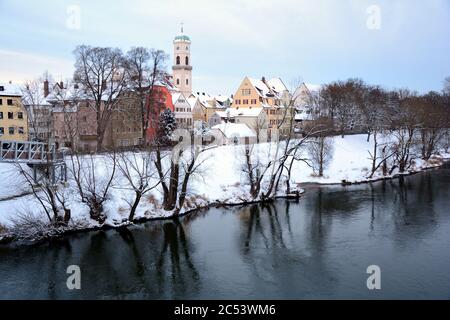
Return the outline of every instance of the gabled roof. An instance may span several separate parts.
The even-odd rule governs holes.
[[[269,97],[282,98],[283,91],[284,92],[288,90],[280,78],[273,78],[267,81],[267,80],[258,79],[252,78],[248,78],[251,83],[255,88],[260,96],[264,98],[271,98]]]

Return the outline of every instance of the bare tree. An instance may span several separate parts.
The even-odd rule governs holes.
[[[319,177],[322,177],[324,171],[332,159],[333,155],[333,142],[332,138],[324,135],[318,135],[311,140],[307,147],[310,163],[312,164],[313,170],[317,173]]]
[[[100,155],[96,156],[92,154],[83,156],[72,151],[69,162],[69,171],[74,182],[81,201],[86,204],[89,208],[90,217],[98,222],[103,223],[107,217],[103,205],[108,199],[111,188],[115,177],[117,166],[117,157],[114,151],[108,157]]]
[[[420,135],[421,155],[423,159],[428,160],[434,154],[438,152],[448,133],[450,122],[449,113],[450,109],[445,106],[444,97],[436,92],[431,92],[418,98],[419,105],[416,111],[420,120],[419,121],[421,125],[419,131]]]
[[[143,196],[157,187],[160,183],[156,168],[154,166],[154,154],[151,150],[147,150],[141,153],[129,152],[124,152],[119,154],[117,164],[119,171],[126,182],[125,184],[117,187],[118,188],[126,190],[130,190],[134,192],[134,199],[131,201],[126,200],[130,207],[130,211],[128,219],[129,221],[133,221],[136,210]]]
[[[142,134],[142,144],[143,146],[147,145],[147,137],[146,133],[150,124],[152,112],[152,108],[155,104],[155,92],[154,88],[157,83],[167,77],[167,73],[165,71],[165,63],[168,57],[164,51],[145,48],[143,47],[133,47],[127,52],[126,56],[127,70],[131,88],[138,93],[139,101],[139,111],[141,120]]]
[[[46,99],[50,84],[48,79],[52,76],[43,74],[43,77],[29,81],[26,81],[21,89],[22,93],[22,99],[27,115],[28,125],[30,138],[36,141],[48,142],[49,144],[52,130],[52,110]]]
[[[417,144],[416,133],[421,126],[420,119],[418,116],[417,109],[419,101],[415,93],[412,93],[407,90],[400,90],[398,93],[398,104],[396,108],[397,115],[393,122],[394,131],[392,129],[390,148],[393,153],[393,164],[390,170],[390,175],[397,167],[401,173],[409,169],[417,155],[414,148]]]
[[[75,65],[74,81],[82,86],[84,91],[85,99],[96,114],[97,148],[102,150],[105,132],[113,112],[118,102],[117,96],[120,96],[127,83],[126,61],[121,50],[116,48],[106,48],[81,45],[76,48],[74,52],[76,60]]]
[[[19,163],[14,163],[20,174],[24,179],[24,181],[30,188],[34,197],[38,202],[45,213],[50,223],[56,224],[61,223],[68,223],[70,219],[70,210],[68,203],[67,190],[65,186],[54,179],[54,168],[50,162],[45,163],[38,168],[39,172],[30,170],[29,166]],[[35,174],[38,173],[39,177]]]

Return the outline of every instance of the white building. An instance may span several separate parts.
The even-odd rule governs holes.
[[[174,110],[175,116],[177,122],[178,128],[191,129],[193,126],[192,107],[185,95],[181,92],[176,92],[172,94],[172,101],[174,106]],[[195,101],[194,104],[195,106]]]
[[[243,144],[251,144],[257,142],[257,136],[255,131],[251,129],[248,125],[241,123],[238,124],[234,123],[222,123],[211,128],[210,134],[214,136],[217,145]]]

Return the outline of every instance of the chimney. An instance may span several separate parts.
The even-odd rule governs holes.
[[[264,76],[263,76],[261,80],[263,83],[266,83],[266,80]]]
[[[43,84],[44,86],[44,97],[47,97],[49,94],[49,84],[48,80],[45,80]]]
[[[61,89],[64,89],[64,86],[62,85],[64,85],[63,82],[64,81],[60,81],[59,85]]]

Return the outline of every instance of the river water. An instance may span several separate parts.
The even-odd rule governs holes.
[[[76,234],[55,241],[32,245],[0,245],[0,299],[28,298],[35,299],[104,299],[108,298],[155,299],[277,299],[348,298],[371,299],[389,298],[408,299],[450,299],[450,166],[442,168],[395,180],[343,187],[339,186],[310,187],[299,202],[281,200],[270,204],[228,208],[215,208],[186,216],[176,221],[153,221],[122,231],[111,230]],[[381,271],[381,290],[367,290],[366,281],[369,276],[366,272],[368,265],[378,265]],[[79,265],[81,272],[81,290],[69,290],[66,285],[68,265]]]

